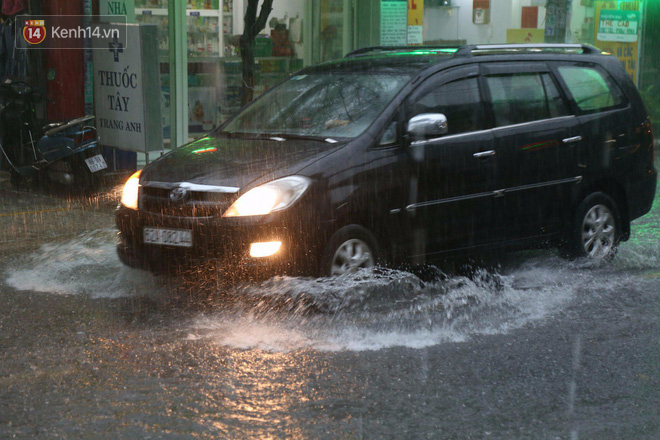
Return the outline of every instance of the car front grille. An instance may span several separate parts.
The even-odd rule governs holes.
[[[170,188],[141,186],[140,209],[144,211],[167,216],[184,217],[194,218],[219,216],[229,207],[235,196],[233,193],[195,191],[188,191],[185,198],[182,200],[173,201],[170,197],[172,189]]]

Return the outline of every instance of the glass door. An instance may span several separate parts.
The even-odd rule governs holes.
[[[355,0],[313,0],[312,5],[312,39],[312,64],[316,64],[322,62],[344,57],[353,48],[352,33],[352,27],[351,23],[353,15]]]

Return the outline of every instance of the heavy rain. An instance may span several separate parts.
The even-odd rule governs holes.
[[[649,1],[508,1],[502,11],[490,1],[225,0],[176,2],[164,0],[2,2],[3,28],[18,30],[15,55],[0,54],[0,214],[0,439],[271,439],[659,439],[660,190],[655,172],[660,168],[660,151],[651,126],[659,125],[654,21],[660,9]],[[38,37],[53,15],[74,17],[55,23],[62,28],[78,23],[118,31],[63,43]],[[112,96],[99,70],[117,72]],[[432,70],[443,62],[457,71]],[[621,193],[606,181],[620,179]],[[257,104],[240,110],[253,94]],[[97,96],[114,97],[110,107]],[[524,221],[517,214],[532,205]]]

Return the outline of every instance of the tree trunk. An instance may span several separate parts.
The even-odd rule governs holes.
[[[254,96],[254,88],[255,82],[254,78],[255,66],[254,43],[256,37],[265,27],[269,15],[272,10],[272,4],[273,0],[263,0],[258,18],[257,19],[258,0],[248,0],[248,3],[244,20],[244,32],[240,39],[240,51],[242,62],[242,104],[244,105],[250,102]]]
[[[242,62],[242,93],[241,102],[243,106],[253,99],[254,89],[254,75],[255,67],[254,44],[254,40],[247,39],[244,41],[241,37],[240,51]]]

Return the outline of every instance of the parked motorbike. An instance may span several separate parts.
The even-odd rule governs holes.
[[[43,91],[23,81],[8,81],[0,85],[0,159],[6,162],[11,174],[11,183],[16,187],[23,186],[31,182],[44,184],[51,182],[84,191],[92,191],[98,189],[103,173],[107,166],[98,143],[97,131],[93,124],[94,115],[45,124],[37,116],[36,105],[47,99]]]

